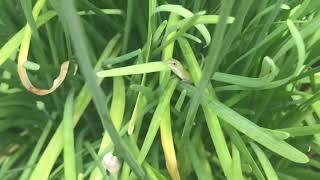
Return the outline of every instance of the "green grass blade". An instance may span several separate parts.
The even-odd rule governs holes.
[[[179,180],[180,178],[180,174],[179,172],[177,159],[176,152],[174,145],[174,140],[173,138],[170,106],[169,104],[166,108],[161,121],[160,124],[160,130],[161,142],[164,155],[167,169],[169,173],[169,174],[173,180]],[[176,42],[172,41],[166,48],[164,48],[162,55],[162,61],[165,62],[169,59],[172,58],[174,50],[174,43]],[[170,72],[160,72],[160,76],[159,81],[160,84],[159,89],[165,85],[166,85],[168,80],[165,78],[169,79]],[[174,24],[178,19],[175,14],[171,14],[169,19],[169,23],[167,24]],[[172,32],[166,37],[165,38],[163,42],[166,43],[171,40],[169,39],[177,33],[178,32]],[[158,100],[161,101],[161,99]],[[167,28],[166,31],[168,30]]]
[[[237,147],[239,151],[241,156],[250,166],[251,167],[254,174],[258,180],[263,180],[265,179],[260,169],[246,146],[246,145],[239,134],[233,127],[226,123],[223,123],[223,126],[227,133],[230,137],[232,141]]]
[[[279,69],[269,57],[265,57],[262,66],[260,74],[264,76],[263,77],[255,78],[245,77],[237,75],[228,74],[219,72],[216,72],[211,79],[222,82],[236,85],[249,88],[261,88],[270,86],[271,84],[275,84],[276,82],[271,83],[270,81],[271,81],[278,75],[279,71]]]
[[[133,112],[129,122],[128,134],[131,135],[132,135],[133,131],[134,131],[135,125],[139,116],[139,113],[142,112],[143,109],[146,104],[146,96],[142,95],[142,93],[139,93],[138,96],[135,106],[133,110]]]
[[[166,110],[166,108],[170,102],[171,97],[175,89],[178,82],[178,79],[175,78],[170,81],[162,96],[160,97],[161,101],[159,103],[153,116],[147,133],[144,140],[142,147],[138,156],[138,162],[141,163],[143,162],[147,155],[153,142],[156,135],[158,131],[162,117]]]
[[[218,116],[231,125],[239,131],[245,134],[249,137],[267,148],[280,155],[292,161],[299,163],[306,163],[310,160],[306,155],[301,152],[285,142],[277,139],[272,136],[264,131],[258,126],[236,112],[215,99],[206,95],[201,95],[204,97],[200,99],[207,102],[205,103],[208,104],[214,112],[216,112]],[[184,85],[184,89],[188,89],[188,93],[194,94],[196,89],[188,85]]]
[[[153,35],[152,44],[155,45],[156,45],[158,41],[159,41],[161,36],[167,25],[167,20],[164,21],[160,24],[156,30]]]
[[[197,38],[197,37],[187,33],[183,33],[185,34],[181,35],[185,38],[192,40],[195,42],[200,43],[202,43],[201,39]]]
[[[32,168],[28,166],[30,166],[34,165],[36,163],[37,159],[39,156],[42,148],[49,133],[52,127],[52,123],[53,124],[51,120],[50,119],[44,128],[42,133],[28,161],[26,165],[27,166],[24,170],[19,179],[20,180],[25,180],[29,179],[30,173],[31,175]]]
[[[182,6],[181,5],[177,5],[165,4],[167,5],[162,5],[157,7],[155,13],[160,12],[166,11],[167,12],[172,12],[180,15],[186,18],[194,16],[192,15],[194,14],[190,11],[186,9]],[[206,42],[206,45],[209,45],[211,41],[211,37],[209,32],[205,26],[201,24],[196,25],[196,27],[199,31],[200,31],[204,38]]]
[[[203,180],[208,179],[215,179],[214,177],[211,169],[212,169],[209,159],[211,157],[207,157],[204,155],[208,152],[207,151],[205,148],[205,146],[202,139],[201,138],[201,130],[199,127],[192,138],[192,143],[187,144],[187,148],[191,148],[188,151],[190,155],[191,162],[194,168],[194,170],[198,178],[199,179]]]
[[[231,170],[231,179],[238,180],[242,180],[244,179],[242,173],[241,165],[240,154],[236,146],[234,145],[232,145],[232,158],[233,160]]]
[[[187,149],[190,160],[193,166],[195,172],[199,180],[204,180],[208,179],[208,178],[205,173],[203,167],[203,162],[201,162],[201,159],[197,152],[195,146],[194,148],[193,144],[189,143],[188,145],[187,143]],[[213,179],[213,177],[210,178]]]
[[[251,142],[250,144],[253,149],[255,152],[263,168],[267,178],[270,179],[274,180],[278,180],[279,179],[268,158],[265,154],[255,143]]]
[[[34,17],[33,19],[32,10],[31,3],[33,2],[30,0],[20,0],[20,3],[22,8],[28,24],[29,24],[32,31],[37,39],[39,39],[40,38],[39,33],[37,29],[36,23]]]
[[[271,135],[280,140],[284,140],[290,137],[291,135],[287,132],[278,130],[274,130],[265,128],[262,128],[265,132],[270,133],[271,133]]]
[[[225,175],[228,176],[230,171],[231,163],[232,162],[231,157],[222,129],[220,125],[219,120],[215,113],[211,110],[209,106],[205,105],[202,106],[205,116],[207,124],[210,134],[211,138],[216,149],[219,160],[222,162],[221,165]],[[193,51],[190,45],[187,40],[180,38],[182,39],[178,39],[179,45],[182,52],[188,65],[189,70],[193,81],[196,85],[200,82],[202,74],[201,70]],[[210,95],[214,96],[214,93],[212,92],[212,88],[210,85],[206,90],[206,94],[210,94]],[[187,143],[186,141],[185,139],[185,143]]]
[[[122,15],[125,13],[120,9],[101,9],[101,12],[105,13],[103,14],[114,15]],[[95,15],[97,14],[93,11],[89,10],[90,11],[78,11],[78,15]]]
[[[134,90],[135,91],[143,93],[144,96],[148,98],[146,99],[151,99],[151,97],[155,94],[151,88],[149,87],[139,85],[135,84],[131,84],[133,85],[130,85],[130,89]]]
[[[98,85],[97,79],[94,71],[90,63],[90,57],[87,50],[85,43],[86,42],[84,32],[82,28],[80,20],[77,14],[72,0],[65,1],[61,0],[60,3],[62,13],[60,17],[64,17],[64,20],[68,26],[68,30],[70,34],[71,38],[76,54],[79,59],[79,65],[82,72],[88,84],[88,87],[93,99],[93,101],[101,119],[102,124],[105,130],[107,130],[115,146],[122,158],[130,165],[133,170],[140,178],[144,178],[145,174],[144,172],[130,152],[126,149],[120,137],[110,119],[109,113],[106,108],[106,98],[101,89]]]
[[[302,136],[306,136],[313,135],[320,132],[320,125],[312,125],[308,126],[299,127],[295,127],[280,129],[278,130],[283,131],[289,133],[291,137]]]
[[[175,108],[176,110],[180,112],[181,110],[181,108],[185,100],[186,94],[187,96],[187,91],[185,91],[183,90],[180,95],[176,103]]]
[[[64,147],[64,156],[63,154],[64,160],[64,175],[65,179],[76,180],[77,177],[75,156],[74,141],[73,124],[72,120],[73,116],[73,99],[74,93],[72,89],[69,94],[65,103],[65,106],[63,118],[63,126],[64,132],[63,130],[64,139],[63,137]]]
[[[128,48],[128,44],[130,36],[132,22],[133,10],[133,1],[127,1],[127,6],[126,19],[124,27],[124,35],[122,47],[122,54],[126,53]]]
[[[288,26],[288,21],[287,23],[288,29],[289,27],[290,26],[291,30],[289,29],[291,34],[292,33],[294,33],[294,37],[293,34],[292,34],[292,38],[291,38],[283,45],[279,51],[275,54],[273,59],[276,61],[284,55],[286,54],[286,52],[295,46],[302,48],[302,45],[305,43],[302,43],[300,37],[303,39],[313,34],[315,30],[319,29],[320,27],[319,23],[315,23],[318,22],[320,18],[320,16],[318,15],[311,21],[307,24],[298,32],[297,31],[292,25],[289,19],[289,23],[290,25]],[[299,64],[305,59],[301,59],[303,58],[303,50],[301,49],[297,52],[302,53],[301,55],[298,55],[300,63],[297,64]]]
[[[199,18],[199,14],[196,14],[190,18],[178,31],[172,34],[169,34],[165,39],[161,45],[153,51],[153,55],[155,55],[159,53],[168,46],[173,43],[176,39],[184,34],[189,28],[193,26],[194,22]]]
[[[142,52],[141,49],[137,49],[137,50],[131,52],[118,57],[113,58],[109,58],[104,61],[103,64],[105,66],[109,66],[119,63],[124,62],[136,56],[137,56]]]
[[[220,16],[218,15],[199,15],[199,18],[194,22],[193,23],[194,26],[198,25],[211,24],[217,24],[219,21]],[[180,28],[192,18],[192,16],[187,18],[186,18],[179,21],[174,25],[169,27],[169,30],[172,31],[173,31]],[[226,21],[227,24],[230,24],[234,22],[235,18],[233,17],[228,17]],[[206,33],[202,35],[204,36],[208,35]]]
[[[303,41],[303,39],[293,22],[291,20],[287,20],[287,25],[289,29],[295,43],[297,47],[298,54],[298,58],[297,67],[295,73],[295,74],[299,73],[300,69],[301,69],[306,58],[305,45]]]
[[[165,71],[169,71],[170,69],[167,63],[161,62],[151,62],[149,63],[141,64],[129,66],[118,68],[116,68],[109,70],[100,71],[96,73],[98,77],[109,77],[120,76],[137,74],[141,74],[154,72]]]

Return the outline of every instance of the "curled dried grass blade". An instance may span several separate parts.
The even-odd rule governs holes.
[[[33,86],[33,85],[29,79],[27,73],[26,68],[25,70],[24,64],[26,60],[24,57],[24,59],[20,59],[19,57],[19,61],[17,66],[17,70],[21,81],[24,87],[31,92],[38,95],[43,96],[41,95],[46,95],[52,92],[58,88],[64,80],[66,76],[68,69],[69,65],[69,61],[64,62],[61,66],[60,69],[60,73],[57,78],[53,81],[53,84],[51,88],[49,89],[39,89]]]
[[[46,95],[52,92],[59,87],[64,80],[66,76],[68,69],[69,65],[69,61],[64,62],[61,66],[59,76],[55,79],[51,88],[49,89],[39,89],[33,86],[33,85],[29,79],[25,66],[24,66],[27,60],[29,48],[30,47],[31,35],[32,34],[30,25],[26,24],[22,38],[20,50],[18,58],[17,71],[22,84],[29,91],[35,94],[40,95]],[[38,0],[33,9],[32,13],[34,20],[37,20],[41,10],[43,7],[46,1],[44,0]]]

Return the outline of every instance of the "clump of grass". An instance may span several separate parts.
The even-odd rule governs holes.
[[[312,179],[319,179],[320,160],[318,156],[320,152],[319,55],[320,25],[319,2],[307,0],[293,1],[254,0],[192,1],[104,1],[98,2],[85,0],[35,1],[20,1],[2,0],[0,7],[0,179],[175,179]],[[103,157],[108,153],[118,157],[121,168],[116,174],[108,172],[104,166]],[[168,64],[172,58],[179,60],[179,65]]]

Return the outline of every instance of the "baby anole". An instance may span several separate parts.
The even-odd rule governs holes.
[[[172,59],[166,61],[166,62],[169,66],[172,71],[180,78],[185,81],[191,81],[191,77],[189,73],[178,60],[172,58]]]

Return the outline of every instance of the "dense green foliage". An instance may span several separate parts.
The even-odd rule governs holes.
[[[215,0],[211,1],[203,0],[142,0],[138,1],[110,0],[0,0],[0,179],[125,179],[232,179],[266,179],[277,180],[320,179],[320,53],[320,0]],[[110,170],[103,160],[104,155],[111,153],[119,160],[121,169]]]

